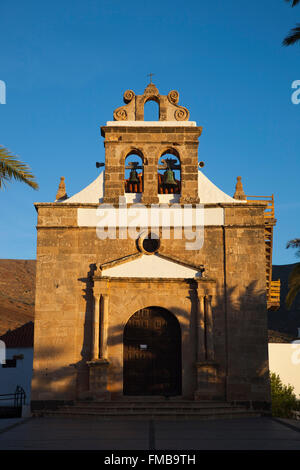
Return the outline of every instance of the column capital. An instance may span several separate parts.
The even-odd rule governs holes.
[[[206,298],[210,303],[212,299],[212,294],[211,293],[207,294],[206,292],[205,296],[205,300]]]
[[[213,296],[215,295],[216,287],[216,281],[212,279],[204,278],[193,278],[196,282],[195,288],[198,292],[198,296],[204,296],[209,295]]]
[[[108,290],[106,286],[104,287],[95,283],[94,286],[94,295],[101,296],[108,296]]]
[[[100,295],[103,294],[108,294],[109,283],[109,279],[96,278],[98,279],[94,279],[94,292]]]

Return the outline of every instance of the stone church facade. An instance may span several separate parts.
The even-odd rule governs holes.
[[[32,407],[51,402],[58,403],[82,400],[121,400],[129,396],[173,396],[179,399],[248,402],[261,406],[270,403],[267,337],[264,201],[247,200],[239,177],[234,197],[227,195],[206,178],[198,161],[198,142],[202,129],[189,119],[189,111],[179,104],[179,93],[173,90],[167,95],[160,95],[154,84],[150,83],[141,96],[130,90],[124,93],[124,105],[114,111],[114,119],[101,128],[105,149],[105,168],[91,184],[70,198],[66,196],[63,178],[55,202],[34,204],[38,213],[37,234],[37,272]],[[188,233],[171,224],[169,237],[164,236],[164,223],[159,222],[154,229],[140,224],[129,237],[129,228],[120,222],[122,208],[133,209],[137,202],[148,215],[153,205],[163,205],[165,211],[181,214],[183,208],[201,212],[201,228],[197,216],[190,228],[192,234],[202,233],[204,242],[191,249],[186,248],[191,239]],[[99,221],[105,210],[118,216],[118,226],[112,229],[110,236],[99,236]],[[144,122],[144,104],[151,100],[157,101],[159,109],[159,121]]]

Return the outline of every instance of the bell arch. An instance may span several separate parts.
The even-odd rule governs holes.
[[[145,99],[143,117],[144,115],[144,121],[159,121],[160,117],[160,102],[157,97],[154,96],[147,99]]]
[[[181,341],[181,330],[180,325],[175,315],[168,310],[158,306],[151,306],[139,310],[132,315],[127,322],[124,329],[123,342],[123,395],[151,395],[174,396],[181,395],[182,391]]]
[[[173,148],[168,148],[160,154],[158,162],[158,194],[181,194],[181,165],[180,156],[177,150]]]
[[[125,193],[143,193],[144,171],[144,158],[142,152],[138,149],[131,149],[126,155],[124,159],[124,187]]]

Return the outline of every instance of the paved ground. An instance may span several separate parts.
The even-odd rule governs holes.
[[[0,450],[49,450],[72,449],[91,450],[213,450],[219,449],[242,450],[300,450],[300,422],[288,420],[275,420],[268,418],[252,418],[206,421],[130,421],[118,420],[106,421],[95,418],[66,418],[46,417],[26,420],[16,425],[17,420],[5,420],[9,426],[9,421],[16,426],[6,430],[0,428]]]
[[[6,418],[8,419],[1,418],[0,421],[0,433],[21,423],[25,421],[25,419],[21,418]]]

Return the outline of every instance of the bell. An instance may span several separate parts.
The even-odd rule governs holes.
[[[164,183],[165,185],[176,186],[177,184],[174,177],[174,173],[169,167],[165,172],[163,176],[164,176]]]
[[[138,175],[136,170],[134,169],[133,168],[130,172],[129,183],[139,183]]]

